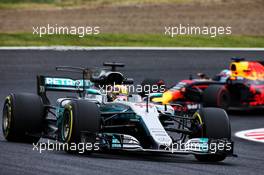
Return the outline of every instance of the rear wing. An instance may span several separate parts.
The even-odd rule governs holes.
[[[39,75],[41,76],[37,76],[37,90],[38,94],[45,93],[48,91],[55,91],[74,92],[81,92],[93,86],[93,83],[89,80],[75,80],[70,78],[56,77],[51,77],[45,76]]]
[[[69,92],[84,93],[86,89],[89,89],[94,84],[89,80],[76,80],[69,78],[59,77],[55,77],[39,75],[38,77],[37,75],[37,93],[46,101],[48,101],[46,94],[47,91],[52,91]]]

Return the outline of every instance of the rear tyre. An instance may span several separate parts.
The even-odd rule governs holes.
[[[198,138],[221,139],[225,138],[227,139],[231,139],[231,128],[229,119],[226,113],[223,109],[217,108],[201,108],[201,109],[197,111],[194,115],[195,118],[197,118],[197,122],[199,122],[201,126],[201,128],[197,134],[198,135],[192,136]],[[214,162],[223,161],[226,157],[226,155],[222,155],[215,154],[211,155],[195,155],[196,159],[200,161],[207,162]]]
[[[65,106],[62,122],[61,131],[61,138],[64,143],[67,143],[68,147],[64,150],[67,152],[72,153],[83,153],[83,150],[73,149],[71,149],[70,145],[86,144],[90,144],[89,146],[89,150],[85,150],[86,153],[91,152],[94,148],[95,150],[94,145],[96,141],[96,134],[99,132],[100,128],[100,112],[98,107],[95,103],[89,102],[85,100],[74,100]]]
[[[227,110],[230,104],[231,99],[230,98],[230,94],[228,90],[227,90],[225,86],[221,85],[212,85],[205,89],[205,90],[203,94],[203,103],[204,107],[216,107],[221,108]]]
[[[35,136],[41,134],[42,128],[43,119],[44,113],[44,107],[41,99],[38,95],[26,93],[20,93],[18,94],[11,94],[7,96],[5,100],[3,109],[2,126],[3,134],[6,140],[15,142],[34,143],[38,142],[41,136]]]
[[[166,86],[164,80],[160,79],[154,79],[146,78],[148,79],[144,79],[141,84],[142,88],[142,92],[138,94],[141,95],[143,97],[145,97],[147,94],[155,92],[164,92],[166,90]]]

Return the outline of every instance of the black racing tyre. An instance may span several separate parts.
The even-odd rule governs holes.
[[[203,94],[203,103],[204,107],[216,107],[221,108],[227,110],[230,104],[230,102],[231,100],[229,91],[227,90],[225,86],[221,85],[211,85],[207,88],[206,88]]]
[[[99,131],[101,126],[100,121],[101,121],[99,108],[98,107],[95,103],[89,102],[85,100],[72,100],[69,104],[65,105],[63,117],[60,129],[61,140],[69,146],[65,149],[66,152],[71,153],[77,153],[80,151],[76,149],[72,150],[70,147],[72,144],[77,145],[81,143],[89,143],[93,145],[93,147],[96,140],[96,135]],[[90,149],[92,150],[85,150],[86,153],[91,152],[94,148]],[[81,137],[85,135],[85,137]]]
[[[143,97],[145,97],[147,94],[152,93],[155,91],[156,92],[164,92],[166,90],[166,86],[164,80],[160,79],[154,79],[146,78],[148,79],[144,79],[141,84],[142,88],[142,92],[138,93]]]
[[[231,139],[231,128],[229,118],[225,110],[218,108],[200,108],[194,115],[198,120],[196,121],[201,122],[202,122],[200,131],[194,136],[192,137],[200,138],[223,139],[223,138],[227,139]],[[195,155],[196,159],[200,161],[209,162],[214,162],[223,161],[226,157],[226,155],[221,155],[216,154],[212,155]]]
[[[18,94],[11,94],[7,96],[4,103],[2,121],[2,126],[3,134],[6,140],[10,141],[19,142],[30,143],[34,143],[38,142],[40,138],[40,134],[42,131],[42,127],[44,112],[44,107],[41,99],[39,95],[27,93],[20,93]]]

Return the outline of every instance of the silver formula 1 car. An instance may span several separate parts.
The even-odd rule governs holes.
[[[75,72],[81,72],[83,75],[82,79],[78,80],[67,78],[44,76],[37,76],[38,94],[20,93],[12,93],[5,99],[3,111],[3,129],[4,137],[9,141],[33,143],[38,142],[41,137],[51,139],[57,140],[62,143],[68,144],[91,143],[94,147],[86,152],[101,151],[110,151],[115,150],[124,151],[153,152],[177,154],[193,154],[200,161],[222,161],[228,156],[233,156],[233,143],[231,140],[231,131],[229,119],[225,111],[217,108],[202,108],[192,113],[186,113],[176,114],[170,105],[160,105],[151,103],[147,96],[144,100],[138,95],[133,94],[121,94],[122,98],[117,95],[113,98],[110,98],[109,93],[104,93],[103,88],[99,88],[99,85],[113,85],[114,83],[122,85],[133,83],[132,79],[125,78],[122,73],[117,72],[115,68],[124,64],[108,63],[107,66],[112,66],[112,70],[101,69],[93,70],[80,68],[64,67],[57,68],[61,70]],[[47,93],[51,91],[60,92],[73,92],[77,94],[75,97],[69,97],[57,98],[55,105],[52,105]],[[68,152],[77,152],[68,147],[64,150]],[[127,99],[122,97],[126,95]]]

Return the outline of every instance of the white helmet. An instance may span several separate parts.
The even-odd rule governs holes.
[[[220,80],[219,78],[220,83],[221,82],[225,82],[229,79],[227,78],[230,78],[231,74],[231,71],[227,69],[223,70],[219,73]]]

